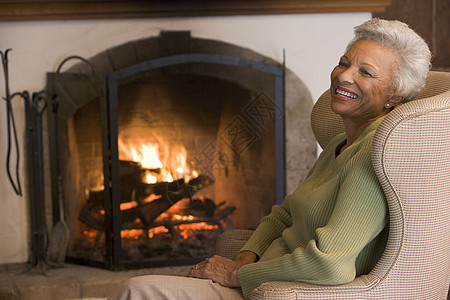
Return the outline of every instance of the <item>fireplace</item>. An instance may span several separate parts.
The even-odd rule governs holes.
[[[214,253],[215,237],[228,228],[255,228],[263,216],[269,213],[272,205],[282,202],[286,190],[285,167],[284,108],[285,70],[280,64],[236,47],[218,47],[221,43],[191,38],[189,32],[161,32],[159,37],[129,43],[104,52],[88,60],[75,56],[68,59],[82,60],[67,71],[48,74],[48,89],[51,95],[48,112],[50,165],[52,177],[53,215],[56,222],[62,207],[69,227],[70,237],[66,261],[97,266],[113,270],[127,268],[195,263]],[[61,198],[64,204],[59,208]]]

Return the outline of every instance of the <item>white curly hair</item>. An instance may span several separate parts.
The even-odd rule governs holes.
[[[373,18],[354,28],[354,37],[347,46],[347,51],[358,41],[366,39],[372,40],[392,49],[398,53],[399,60],[399,65],[394,75],[393,83],[394,94],[404,98],[403,102],[407,102],[416,98],[425,85],[425,81],[431,68],[431,52],[425,40],[420,36],[405,23],[395,20],[386,20]]]

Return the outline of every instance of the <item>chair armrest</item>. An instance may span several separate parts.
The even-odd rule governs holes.
[[[253,291],[250,297],[250,300],[285,299],[341,299],[358,299],[363,295],[362,292],[370,290],[379,283],[380,279],[374,275],[368,274],[356,278],[351,282],[347,284],[335,286],[328,286],[309,284],[301,282],[267,282],[262,284]]]
[[[217,237],[216,244],[216,254],[233,260],[234,257],[240,250],[245,244],[252,234],[254,230],[238,229],[233,229],[224,232]]]

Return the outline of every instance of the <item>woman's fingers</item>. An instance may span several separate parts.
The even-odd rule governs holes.
[[[232,287],[240,286],[239,281],[237,277],[237,269],[239,268],[239,264],[229,259],[224,258],[219,256],[213,256],[200,263],[193,266],[187,276],[206,279],[210,279],[220,284],[225,286]]]

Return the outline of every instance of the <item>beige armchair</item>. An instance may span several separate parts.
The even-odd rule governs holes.
[[[376,266],[369,274],[358,277],[350,283],[338,286],[323,286],[294,282],[266,282],[254,290],[250,299],[412,299],[416,300],[447,299],[450,277],[450,72],[431,72],[427,80],[426,87],[417,100],[401,105],[388,114],[379,127],[374,138],[372,152],[373,165],[387,198],[390,215],[389,237],[384,254]],[[343,131],[341,119],[330,110],[330,99],[329,92],[325,92],[316,103],[311,116],[311,123],[318,142],[323,147],[338,133]],[[217,242],[217,253],[231,259],[251,234],[251,230],[232,230],[221,235]]]

